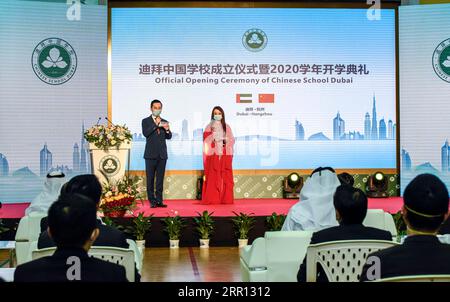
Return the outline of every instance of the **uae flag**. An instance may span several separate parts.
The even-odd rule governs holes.
[[[252,103],[252,94],[236,94],[236,103]]]
[[[259,94],[259,103],[274,103],[274,94]]]

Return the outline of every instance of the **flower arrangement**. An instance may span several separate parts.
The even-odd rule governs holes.
[[[124,125],[117,125],[111,124],[106,126],[104,125],[95,125],[85,131],[84,136],[87,141],[94,144],[98,148],[105,150],[109,148],[114,147],[118,149],[121,145],[123,143],[129,144],[132,139],[132,135],[129,129]]]
[[[274,212],[273,211],[272,215],[267,217],[266,220],[267,225],[269,229],[269,231],[280,231],[283,225],[286,218],[286,215],[282,214],[278,214]]]
[[[177,211],[172,212],[175,216],[170,215],[160,220],[165,224],[165,226],[164,230],[168,233],[170,241],[171,240],[178,240],[181,236],[181,232],[182,230],[185,226],[185,220],[179,216]]]
[[[103,190],[99,208],[105,216],[113,217],[117,217],[124,216],[127,211],[134,208],[136,199],[141,199],[141,194],[139,190],[138,185],[139,177],[134,177],[124,176],[123,178],[115,182],[111,183],[107,183],[103,185]]]

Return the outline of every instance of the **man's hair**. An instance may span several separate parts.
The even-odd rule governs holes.
[[[340,215],[341,219],[341,223],[346,224],[362,224],[367,214],[368,202],[367,198],[365,194],[362,190],[352,187],[348,185],[344,184],[337,187],[333,199],[335,208]]]
[[[341,184],[342,185],[346,185],[353,186],[354,184],[354,180],[353,176],[346,172],[344,172],[337,175],[337,176]]]
[[[98,179],[95,175],[91,174],[86,174],[80,175],[74,177],[67,182],[61,189],[61,195],[74,193],[83,195],[89,198],[97,204],[100,202],[102,191],[102,187]]]
[[[412,229],[420,231],[437,231],[443,222],[449,206],[449,195],[445,184],[437,177],[431,174],[421,174],[414,178],[406,187],[403,195],[404,199],[404,206],[405,210],[404,217],[409,223]]]
[[[158,103],[161,104],[162,107],[162,102],[156,99],[154,99],[151,103],[151,107],[152,109],[153,105]]]
[[[80,248],[88,241],[93,231],[97,227],[96,206],[88,197],[78,194],[64,194],[59,197],[57,201],[52,204],[48,212],[48,224],[52,238],[58,248],[63,247],[75,247]]]

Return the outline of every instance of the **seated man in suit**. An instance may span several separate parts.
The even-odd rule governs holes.
[[[102,190],[101,185],[96,176],[91,174],[84,175],[79,175],[74,177],[62,187],[61,194],[77,193],[85,196],[94,201],[97,207],[99,206]],[[129,244],[127,243],[125,234],[122,232],[110,226],[102,224],[101,220],[97,218],[97,226],[100,231],[100,233],[93,246],[107,246],[123,248],[129,248]],[[41,221],[41,230],[44,229],[40,235],[38,242],[38,248],[41,249],[56,246],[46,230],[47,226],[47,219],[43,218]]]
[[[379,267],[374,267],[372,263],[366,263],[361,274],[361,281],[373,280],[379,278],[385,278],[412,275],[443,274],[450,274],[450,245],[441,243],[436,236],[441,225],[448,216],[449,200],[449,196],[448,191],[444,183],[436,176],[429,174],[421,174],[412,180],[405,189],[403,197],[404,205],[402,209],[402,215],[407,227],[407,237],[402,245],[397,246],[382,250],[371,254],[368,258],[372,256],[378,257]]]
[[[98,208],[101,199],[102,187],[96,176],[91,174],[84,175],[79,175],[74,177],[61,188],[61,195],[74,193],[83,195],[94,201],[97,208]],[[105,246],[129,249],[129,245],[126,240],[127,239],[124,233],[111,226],[104,225],[101,220],[97,218],[97,227],[99,230],[99,234],[93,245],[96,246]],[[44,230],[40,235],[38,241],[38,249],[41,249],[55,246],[55,244],[47,230]],[[47,226],[47,218],[43,218],[41,221],[41,229]],[[140,281],[141,277],[137,269],[135,271],[135,281]]]
[[[367,197],[361,189],[354,188],[348,185],[340,185],[336,190],[333,200],[336,213],[336,218],[339,223],[339,226],[329,228],[313,233],[310,244],[316,244],[325,242],[345,240],[383,240],[392,241],[392,236],[390,232],[370,227],[366,227],[362,224],[367,213],[368,203]],[[304,260],[300,267],[297,277],[299,282],[306,282],[306,255]],[[327,282],[328,280],[322,268],[319,266],[317,270],[317,282]]]
[[[99,232],[96,219],[96,208],[94,203],[85,196],[77,194],[69,194],[60,196],[57,201],[53,203],[49,210],[48,219],[49,229],[48,227],[49,234],[56,244],[57,249],[53,255],[41,258],[18,266],[15,271],[13,279],[17,282],[57,282],[70,281],[93,282],[127,282],[126,273],[124,266],[89,257],[87,252],[90,248],[98,236]]]

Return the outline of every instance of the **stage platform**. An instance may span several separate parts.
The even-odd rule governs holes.
[[[168,237],[164,230],[164,225],[161,218],[171,215],[176,215],[175,211],[185,219],[186,225],[182,232],[180,243],[180,247],[194,247],[199,245],[199,237],[195,229],[195,224],[193,218],[197,213],[206,210],[210,212],[214,212],[213,216],[215,223],[215,231],[210,241],[211,246],[237,246],[237,239],[231,218],[234,216],[233,212],[253,213],[256,219],[254,227],[249,233],[249,244],[257,237],[262,237],[267,229],[266,216],[271,215],[274,211],[278,214],[286,214],[290,208],[298,200],[278,199],[237,199],[233,205],[200,205],[198,200],[167,200],[163,202],[169,206],[166,208],[150,208],[148,200],[143,202],[133,214],[136,215],[141,212],[144,212],[145,216],[153,215],[150,232],[146,235],[146,247],[168,247]],[[4,204],[0,211],[0,218],[2,218],[5,225],[12,230],[1,234],[1,240],[14,240],[15,236],[15,230],[20,220],[24,216],[25,210],[29,204],[27,203],[19,203],[15,204]],[[369,209],[382,209],[391,213],[395,213],[401,209],[402,203],[402,198],[398,197],[380,199],[369,199]],[[115,224],[122,226],[132,226],[131,214],[121,218],[113,218]]]
[[[278,214],[286,214],[290,208],[298,200],[288,199],[236,199],[234,204],[230,205],[201,205],[198,200],[185,199],[181,200],[167,200],[163,202],[169,206],[166,208],[150,208],[149,201],[144,201],[143,204],[138,203],[138,208],[135,213],[144,212],[145,217],[154,213],[154,217],[164,217],[177,211],[180,216],[185,217],[190,217],[197,216],[197,212],[201,212],[207,210],[210,212],[214,212],[214,216],[219,217],[229,217],[234,216],[233,212],[253,213],[254,216],[268,216],[275,212]],[[379,198],[369,198],[369,209],[382,209],[387,212],[391,213],[395,213],[401,209],[402,201],[401,197]],[[10,204],[4,204],[0,211],[0,218],[12,219],[14,218],[19,219],[25,215],[25,210],[30,203],[12,203]]]

